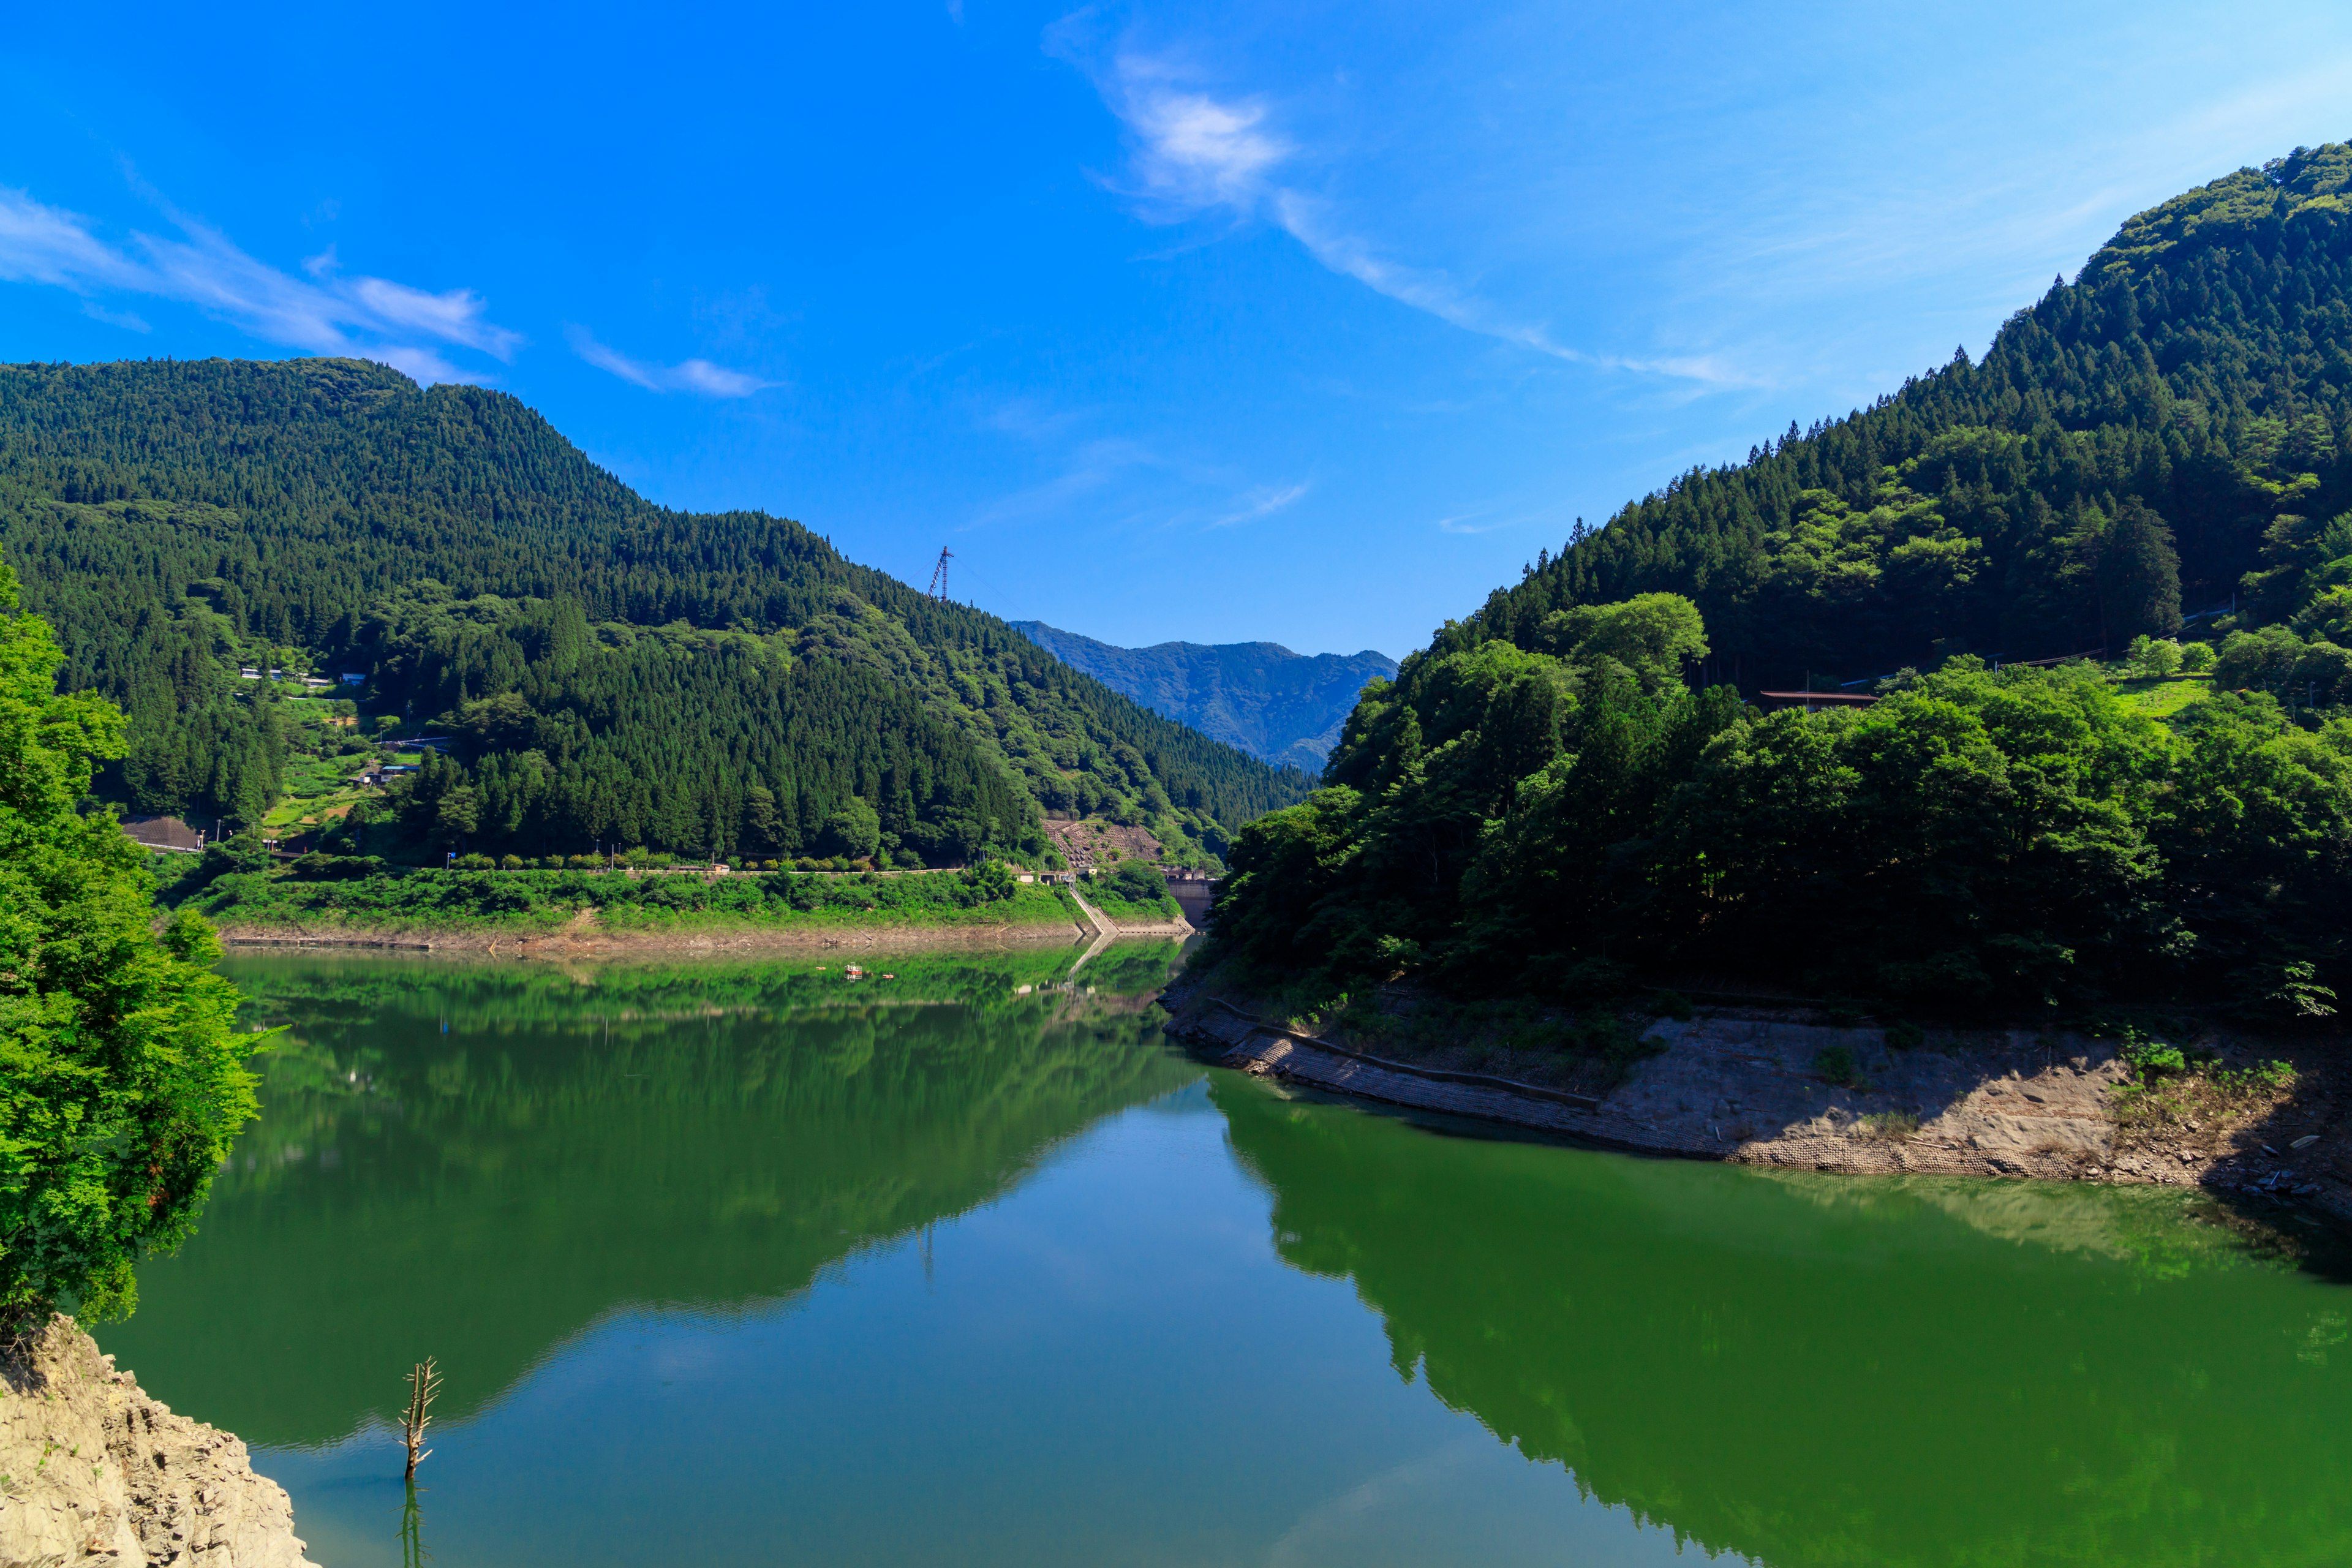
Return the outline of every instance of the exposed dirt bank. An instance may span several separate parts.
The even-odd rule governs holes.
[[[68,1319],[60,1316],[38,1333],[0,1354],[0,1568],[55,1568],[88,1562],[141,1565],[203,1563],[207,1568],[303,1568],[308,1563],[284,1489],[251,1470],[245,1445],[235,1436],[173,1413],[147,1395]]]
[[[896,951],[937,947],[1068,944],[1092,933],[1067,921],[1000,924],[936,924],[761,926],[699,926],[678,929],[613,929],[588,920],[549,930],[524,931],[455,928],[420,930],[326,923],[247,923],[231,920],[219,926],[222,941],[233,947],[359,947],[443,952],[483,952],[507,956],[579,958],[717,953],[793,952],[838,950]]]
[[[2053,1031],[1936,1031],[1909,1049],[1890,1048],[1885,1029],[1823,1024],[1802,1009],[1707,1008],[1686,1021],[1634,1019],[1656,1051],[1611,1084],[1606,1074],[1564,1072],[1539,1082],[1489,1056],[1475,1071],[1440,1050],[1404,1059],[1336,1035],[1314,1036],[1264,1020],[1247,1003],[1181,983],[1169,994],[1170,1032],[1225,1066],[1325,1090],[1551,1131],[1624,1149],[1786,1169],[1876,1174],[1912,1173],[2192,1184],[2238,1191],[2259,1204],[2309,1205],[2352,1219],[2352,1142],[2341,1108],[2343,1041],[2286,1046],[2207,1039],[2223,1072],[2279,1057],[2297,1068],[2293,1089],[2246,1087],[2224,1093],[2209,1075],[2161,1094],[2119,1092],[2133,1078],[2113,1042]],[[1854,1066],[1849,1084],[1831,1082],[1821,1058],[1841,1049]]]

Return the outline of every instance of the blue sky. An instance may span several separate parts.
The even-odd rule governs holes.
[[[1184,5],[1090,7],[882,0],[860,6],[246,8],[45,7],[17,15],[0,47],[0,360],[353,353],[514,392],[648,497],[683,508],[761,507],[806,521],[856,558],[922,584],[946,545],[957,596],[1118,643],[1270,638],[1305,651],[1408,650],[1569,532],[1692,466],[1737,458],[1768,435],[1857,405],[1989,336],[2137,209],[2242,164],[2352,132],[2352,9],[2314,5],[1720,6]]]

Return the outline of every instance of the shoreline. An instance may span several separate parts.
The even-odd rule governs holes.
[[[215,928],[225,948],[242,951],[341,949],[424,952],[483,952],[496,956],[582,958],[671,953],[801,952],[848,949],[898,951],[933,947],[1036,946],[1136,939],[1190,937],[1194,929],[1185,922],[1122,923],[1088,906],[1092,925],[1066,919],[996,922],[961,921],[659,925],[613,927],[578,917],[558,927],[523,930],[459,926],[425,927],[354,923],[220,921]]]
[[[1072,945],[1093,935],[1072,922],[834,924],[612,928],[578,922],[540,931],[390,927],[223,922],[217,928],[224,947],[234,951],[349,949],[430,952],[469,952],[501,956],[572,958],[688,952],[744,952],[815,951],[847,948],[889,951],[940,946]]]
[[[2112,1041],[2026,1030],[1940,1031],[1937,1042],[1896,1052],[1877,1027],[1825,1026],[1764,1007],[1700,1009],[1691,1020],[1646,1020],[1643,1036],[1661,1047],[1611,1087],[1586,1093],[1386,1057],[1270,1021],[1245,1006],[1181,980],[1165,994],[1166,1032],[1208,1061],[1280,1084],[1535,1131],[1625,1152],[1853,1175],[1922,1174],[2194,1186],[2352,1222],[2352,1141],[2334,1102],[2337,1075],[2325,1045],[2299,1050],[2294,1090],[2210,1127],[2147,1127],[2119,1120],[2114,1090],[2132,1077]],[[1874,1082],[1833,1085],[1814,1068],[1816,1056],[1832,1046],[1851,1051]]]

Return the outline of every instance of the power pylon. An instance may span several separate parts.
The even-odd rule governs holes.
[[[929,596],[940,602],[945,602],[947,597],[948,563],[952,558],[950,551],[942,547],[929,591]]]

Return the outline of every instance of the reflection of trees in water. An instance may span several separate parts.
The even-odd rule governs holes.
[[[422,1510],[418,1488],[413,1480],[406,1484],[399,1531],[402,1552],[402,1568],[420,1568],[432,1559],[422,1541]]]
[[[1582,1489],[1703,1545],[1774,1564],[2332,1563],[2352,1561],[2351,1446],[2339,1417],[2348,1390],[2337,1287],[2258,1258],[2141,1194],[1829,1178],[1776,1179],[1740,1170],[1435,1136],[1388,1118],[1282,1101],[1255,1085],[1219,1084],[1235,1149],[1272,1186],[1279,1251],[1299,1268],[1347,1279],[1383,1318],[1396,1366],[1534,1459],[1564,1465]]]
[[[1921,1206],[1937,1210],[1993,1238],[2128,1261],[2149,1276],[2176,1279],[2195,1270],[2292,1263],[2339,1279],[2348,1278],[2342,1239],[2321,1228],[2282,1228],[2297,1223],[2294,1214],[2276,1205],[2238,1207],[2198,1188],[2152,1185],[2123,1186],[1926,1176],[1856,1179],[1808,1173],[1759,1170],[1754,1174],[1827,1209],[1863,1212],[1893,1205],[1899,1214]]]
[[[384,1375],[433,1349],[448,1374],[453,1419],[478,1409],[564,1339],[613,1310],[668,1304],[732,1313],[796,1291],[847,1252],[983,1203],[1032,1166],[1046,1149],[1104,1114],[1164,1093],[1199,1070],[1160,1047],[1155,1018],[1113,995],[1015,990],[1003,973],[895,968],[911,983],[897,993],[841,981],[836,962],[828,989],[811,991],[747,972],[638,972],[618,995],[534,967],[453,970],[404,994],[396,963],[280,968],[269,1004],[298,1022],[261,1063],[265,1119],[247,1133],[185,1256],[155,1269],[142,1312],[105,1341],[153,1387],[260,1444],[317,1442],[341,1436],[381,1405]],[[268,1347],[257,1356],[219,1354],[231,1343]],[[761,985],[791,1005],[755,1005]]]

